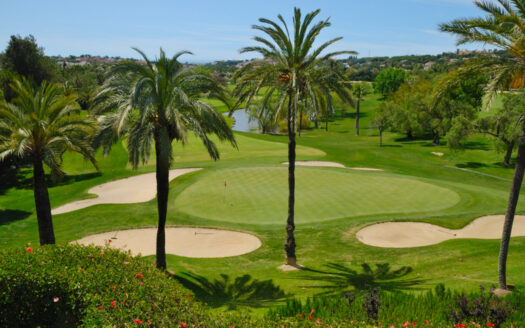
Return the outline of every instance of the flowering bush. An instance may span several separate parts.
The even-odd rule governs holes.
[[[210,318],[201,304],[188,297],[176,281],[146,262],[122,252],[107,248],[70,245],[66,246],[47,246],[35,248],[0,250],[0,327],[115,327],[149,327],[205,327],[228,327],[227,318]]]

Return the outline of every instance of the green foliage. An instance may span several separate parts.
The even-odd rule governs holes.
[[[36,39],[31,35],[24,37],[12,35],[4,54],[1,64],[4,70],[9,70],[23,76],[30,81],[33,86],[39,86],[44,80],[51,81],[55,75],[54,66],[50,59],[44,56],[43,48],[37,46]]]
[[[405,70],[391,67],[389,67],[382,71],[377,75],[373,84],[375,91],[381,94],[385,98],[397,90],[407,79],[409,75]]]
[[[96,327],[133,325],[138,326],[147,326],[150,321],[154,327],[179,327],[181,322],[193,327],[205,321],[215,327],[219,321],[205,316],[205,310],[189,296],[185,295],[177,281],[139,259],[113,249],[107,248],[69,245],[67,246],[49,246],[32,249],[13,249],[0,251],[0,326],[19,327],[37,326],[46,327]],[[135,324],[134,320],[140,320],[143,324]]]
[[[487,307],[498,308],[506,304],[513,309],[506,323],[513,323],[514,327],[521,327],[525,322],[525,315],[517,309],[525,307],[525,296],[521,293],[514,293],[508,296],[503,300],[498,300],[492,296],[486,296],[482,293],[471,293],[467,294],[444,289],[443,285],[437,285],[435,291],[430,291],[420,294],[408,294],[400,292],[389,292],[381,293],[379,297],[380,304],[377,321],[381,326],[388,327],[392,326],[400,327],[407,322],[412,326],[414,322],[419,326],[440,328],[447,327],[452,327],[457,323],[468,324],[468,327],[479,327],[469,319],[465,317],[458,321],[450,317],[451,311],[460,311],[461,306],[457,303],[457,299],[475,299],[483,297],[491,302],[486,302]],[[338,327],[346,327],[350,321],[355,324],[368,322],[367,308],[362,305],[369,303],[370,293],[346,293],[338,296],[320,296],[309,298],[303,302],[296,299],[287,300],[286,304],[282,306],[271,308],[268,313],[268,317],[275,319],[289,317],[314,321],[322,317],[322,322],[332,324]],[[490,321],[484,320],[477,317],[477,323],[483,326]]]
[[[5,132],[0,134],[0,161],[9,156],[16,156],[20,158],[28,157],[41,160],[52,169],[53,173],[62,174],[60,169],[62,162],[62,156],[65,151],[70,150],[81,153],[85,158],[91,160],[96,167],[92,146],[90,146],[89,139],[94,129],[94,121],[75,112],[78,108],[75,94],[64,95],[62,87],[56,84],[48,84],[44,82],[38,89],[33,89],[26,78],[16,79],[11,86],[16,96],[11,103],[4,102],[0,104],[0,130]]]

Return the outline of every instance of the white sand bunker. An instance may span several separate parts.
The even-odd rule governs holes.
[[[73,211],[98,204],[121,204],[146,202],[155,198],[156,192],[156,173],[148,173],[106,183],[94,187],[88,190],[88,193],[98,195],[98,197],[76,201],[63,205],[52,210],[52,214],[59,214]],[[170,181],[181,175],[199,170],[201,168],[188,168],[184,169],[175,169],[169,171],[169,179]]]
[[[236,256],[252,252],[261,246],[261,241],[256,237],[250,234],[232,231],[224,230],[200,228],[178,227],[168,227],[166,230],[166,253],[180,256],[196,258],[214,258]],[[156,240],[157,228],[145,228],[143,229],[138,229],[114,231],[88,236],[74,242],[86,245],[94,244],[98,246],[103,246],[107,244],[113,248],[119,248],[123,250],[130,250],[133,255],[140,254],[144,256],[156,254]]]
[[[394,248],[400,248],[426,246],[436,244],[447,240],[461,238],[488,239],[497,239],[501,238],[504,220],[504,215],[492,215],[478,218],[462,229],[456,230],[447,229],[439,226],[426,223],[408,222],[388,222],[371,225],[360,230],[356,235],[357,239],[366,244],[379,247]],[[512,236],[525,236],[525,216],[520,216],[516,215],[514,219],[512,232]]]
[[[355,167],[347,167],[342,164],[334,162],[324,161],[296,161],[295,164],[297,166],[302,166],[323,167],[331,167],[344,168],[356,170],[371,171],[382,171],[384,170],[375,168]],[[283,162],[282,164],[286,165],[290,164],[288,162]]]

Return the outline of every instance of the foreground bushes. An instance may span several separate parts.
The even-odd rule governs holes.
[[[467,319],[469,311],[477,315],[480,302],[479,294],[462,295],[441,289],[419,295],[411,295],[400,293],[379,293],[373,290],[359,294],[334,297],[317,297],[302,303],[293,299],[284,306],[273,309],[263,319],[237,314],[210,315],[209,310],[186,293],[177,281],[139,258],[108,248],[68,245],[4,250],[0,250],[0,327],[139,327],[252,328],[275,327],[279,328],[334,327],[378,327],[380,321],[383,327],[401,327],[407,324],[428,327],[454,327],[452,315],[460,316],[469,327],[485,327],[489,321],[474,325]],[[519,293],[514,293],[498,306],[493,307],[494,300],[487,297],[485,292],[483,300],[489,308],[494,308],[501,312],[503,308],[525,308],[525,297]],[[516,310],[502,327],[525,327],[525,312]]]
[[[286,305],[269,310],[269,317],[275,320],[288,317],[311,321],[315,321],[322,317],[324,322],[329,322],[335,326],[345,327],[354,324],[374,323],[386,327],[412,327],[416,326],[435,327],[525,327],[525,311],[519,310],[525,308],[525,295],[516,291],[503,299],[499,299],[489,291],[482,288],[480,292],[467,294],[445,290],[444,285],[438,285],[435,290],[417,295],[398,292],[380,293],[377,288],[358,293],[310,298],[303,302],[294,299],[287,301]]]
[[[5,250],[0,251],[0,327],[117,327],[134,326],[177,327],[229,327],[225,318],[210,318],[200,304],[184,294],[180,286],[175,280],[139,259],[113,249],[70,245],[68,246],[48,246],[36,248]]]

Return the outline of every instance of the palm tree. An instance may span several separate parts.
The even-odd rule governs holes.
[[[469,19],[459,19],[446,24],[440,24],[440,31],[456,34],[459,38],[457,44],[476,43],[490,44],[508,52],[509,58],[502,58],[495,56],[484,56],[469,61],[466,65],[446,79],[435,94],[433,99],[439,99],[449,87],[453,87],[477,73],[484,73],[491,78],[486,88],[492,98],[497,92],[510,88],[517,88],[524,85],[525,71],[525,14],[525,0],[497,0],[497,2],[483,1],[474,1],[475,5],[486,13],[486,17]],[[517,160],[505,217],[499,257],[498,276],[499,289],[507,290],[506,275],[506,263],[512,227],[517,203],[525,169],[525,121],[522,116],[522,128],[521,137],[519,143]]]
[[[320,32],[325,28],[331,25],[328,19],[320,21],[312,25],[313,21],[321,10],[316,10],[302,17],[300,9],[295,7],[293,21],[293,39],[290,35],[287,23],[281,15],[277,16],[279,23],[263,18],[258,19],[263,25],[252,25],[253,29],[263,32],[265,37],[257,36],[253,38],[260,45],[242,48],[240,53],[256,52],[262,55],[263,59],[252,61],[235,73],[234,79],[237,83],[234,93],[238,98],[237,105],[244,103],[247,108],[254,98],[261,93],[265,94],[263,102],[273,100],[277,102],[279,112],[287,104],[288,156],[288,183],[289,187],[288,214],[286,227],[287,237],[284,247],[286,254],[286,263],[290,265],[296,265],[296,257],[295,250],[296,246],[294,234],[295,227],[294,218],[295,186],[295,150],[296,118],[299,98],[309,98],[310,103],[315,99],[316,85],[312,75],[317,68],[335,56],[343,54],[357,54],[352,51],[339,51],[326,54],[322,54],[326,48],[341,39],[340,37],[332,39],[322,44],[314,50],[313,45]]]
[[[142,51],[134,48],[143,57],[144,65],[134,61],[126,61],[118,63],[109,70],[108,77],[95,99],[97,112],[106,114],[101,123],[101,128],[96,141],[96,145],[102,145],[104,153],[108,153],[113,143],[121,136],[126,135],[130,162],[136,169],[140,162],[146,163],[151,152],[152,141],[155,145],[158,218],[158,228],[156,246],[156,266],[162,269],[166,269],[165,240],[165,228],[169,187],[169,170],[172,159],[172,142],[175,140],[186,143],[188,131],[192,131],[201,139],[209,154],[215,160],[219,158],[219,152],[214,142],[208,138],[208,134],[216,134],[220,140],[226,140],[236,147],[233,133],[221,114],[199,98],[207,96],[225,99],[224,90],[211,75],[184,67],[177,59],[181,56],[190,52],[180,52],[168,59],[162,49],[156,62],[151,62]]]
[[[64,95],[62,86],[55,84],[49,84],[44,81],[36,91],[25,78],[15,78],[11,86],[15,96],[10,103],[4,101],[0,102],[0,162],[11,156],[30,158],[33,164],[34,192],[35,203],[39,232],[40,244],[55,244],[55,239],[50,204],[43,163],[50,167],[52,172],[61,174],[62,155],[67,149],[80,153],[97,167],[93,150],[88,140],[94,130],[95,122],[79,114],[75,95]]]
[[[359,82],[361,83],[356,83],[353,87],[353,92],[355,96],[357,101],[356,106],[356,120],[355,124],[356,132],[356,136],[359,136],[359,130],[360,108],[360,103],[365,100],[364,97],[369,93],[369,89],[367,84],[364,82]]]

